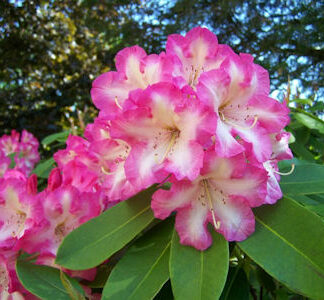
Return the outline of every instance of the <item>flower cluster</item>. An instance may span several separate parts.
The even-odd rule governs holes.
[[[93,83],[91,94],[94,104],[100,111],[98,119],[87,131],[88,149],[92,149],[93,159],[88,156],[81,164],[88,171],[86,186],[93,187],[99,183],[104,189],[108,201],[122,201],[134,193],[167,178],[172,184],[171,191],[159,190],[153,195],[152,208],[156,217],[163,219],[176,212],[176,228],[179,234],[181,243],[203,250],[209,247],[212,242],[207,226],[208,222],[229,241],[241,241],[253,233],[255,221],[251,208],[266,204],[274,204],[282,195],[279,185],[280,175],[277,165],[279,160],[292,158],[292,154],[288,146],[289,134],[282,129],[289,123],[289,111],[286,105],[269,97],[270,85],[267,71],[253,62],[253,57],[248,54],[236,54],[229,46],[219,44],[215,35],[207,29],[198,27],[193,29],[184,36],[176,34],[168,36],[165,53],[147,55],[143,49],[137,46],[126,48],[119,52],[115,58],[116,70],[101,75]]]
[[[176,211],[176,227],[181,243],[203,250],[211,246],[212,240],[207,227],[208,222],[229,241],[241,241],[253,233],[255,220],[251,208],[266,204],[273,204],[282,196],[279,184],[280,174],[277,164],[280,160],[292,158],[292,154],[288,146],[289,134],[282,129],[289,123],[288,106],[269,97],[270,86],[268,72],[253,62],[252,56],[247,54],[237,55],[230,47],[218,43],[216,36],[207,29],[198,27],[193,29],[184,36],[175,34],[168,37],[165,53],[147,55],[142,48],[135,46],[123,49],[116,56],[116,70],[102,74],[93,83],[90,96],[100,113],[93,123],[87,126],[83,137],[69,136],[66,149],[57,151],[54,156],[57,166],[50,174],[47,186],[42,192],[37,192],[37,179],[35,175],[26,177],[38,158],[37,149],[38,144],[27,131],[23,133],[19,143],[19,135],[15,132],[0,139],[0,215],[0,228],[1,290],[26,292],[18,285],[13,263],[19,250],[38,254],[37,263],[53,266],[58,247],[63,238],[76,227],[99,214],[116,203],[127,199],[153,184],[168,181],[172,183],[170,191],[160,189],[153,196],[151,206],[156,218],[164,219]],[[90,279],[95,275],[95,270],[76,272],[66,270],[70,275]],[[14,157],[17,165],[16,170],[7,170],[10,163],[7,155],[14,152],[21,153]]]
[[[39,144],[36,138],[32,134],[25,130],[20,134],[14,130],[12,130],[11,135],[3,135],[0,139],[0,176],[1,178],[8,169],[11,163],[10,155],[14,155],[14,159],[15,165],[14,169],[19,171],[27,176],[31,171],[39,160],[39,155],[38,150]]]
[[[10,160],[6,165],[0,178],[0,299],[37,299],[23,288],[19,282],[15,270],[15,264],[21,250],[30,253],[38,253],[36,263],[57,267],[54,262],[59,244],[66,235],[81,224],[101,213],[104,208],[102,192],[88,192],[74,186],[69,182],[65,182],[64,169],[54,168],[49,176],[47,187],[41,192],[37,192],[37,178],[35,174],[27,176],[39,156],[37,151],[38,141],[29,133],[24,131],[19,142],[19,134],[13,131],[11,136],[3,136],[0,141],[4,154],[14,153],[19,154],[14,168],[9,168]],[[89,280],[93,280],[96,273],[95,269],[77,272],[66,270],[70,275]]]

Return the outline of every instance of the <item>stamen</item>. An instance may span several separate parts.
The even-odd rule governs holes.
[[[280,175],[285,176],[292,174],[295,168],[295,164],[292,164],[291,166],[291,170],[287,172],[281,172],[274,170],[272,171],[275,173]]]
[[[214,226],[216,230],[220,229],[220,221],[216,221],[216,219],[212,202],[210,194],[208,187],[208,184],[206,179],[203,179],[203,182],[206,196],[207,200],[208,198],[209,208],[211,212]]]
[[[118,101],[118,97],[116,95],[115,97],[115,104],[116,104],[118,108],[122,110],[122,106],[120,105]]]
[[[171,150],[175,143],[177,138],[179,135],[179,131],[173,131],[172,134],[171,138],[164,154],[158,163],[159,164],[163,163],[163,162]]]
[[[251,126],[247,127],[244,127],[234,123],[227,119],[222,112],[219,112],[220,115],[222,120],[228,124],[234,127],[238,128],[242,130],[249,130],[253,128],[256,124],[258,120],[258,116],[256,115],[254,116],[254,120]]]

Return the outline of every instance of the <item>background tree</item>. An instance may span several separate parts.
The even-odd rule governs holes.
[[[257,0],[242,1],[236,0],[180,0],[166,1],[144,0],[133,1],[129,0],[39,1],[18,1],[6,0],[0,2],[0,103],[0,135],[12,128],[26,128],[41,138],[49,134],[71,126],[68,118],[78,123],[77,110],[84,111],[85,107],[90,108],[85,115],[86,119],[91,117],[94,113],[89,94],[92,80],[112,66],[115,54],[124,47],[136,44],[140,45],[150,52],[159,52],[164,45],[168,34],[176,32],[183,33],[195,26],[202,25],[209,27],[218,35],[220,43],[226,43],[232,46],[235,51],[251,53],[255,56],[256,62],[268,69],[271,76],[272,89],[285,91],[288,75],[292,79],[299,80],[299,91],[312,100],[300,105],[316,114],[320,114],[324,109],[323,104],[320,100],[324,93],[323,82],[324,38],[324,5],[322,1],[308,0],[301,1]]]

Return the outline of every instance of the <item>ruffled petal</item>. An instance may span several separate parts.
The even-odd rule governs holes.
[[[208,210],[207,206],[201,205],[201,203],[196,201],[192,201],[190,207],[186,207],[178,211],[176,217],[176,222],[175,226],[180,238],[180,243],[184,245],[188,245],[192,246],[201,251],[207,249],[212,243],[212,238],[210,234],[207,229],[208,217]]]
[[[193,184],[189,181],[184,180],[180,181],[171,180],[172,186],[169,191],[163,190],[159,190],[155,192],[152,198],[151,206],[155,217],[160,219],[164,219],[169,216],[172,212],[176,210],[181,209],[186,206],[190,205],[190,203],[196,196],[198,192],[197,189],[198,189],[197,185]]]
[[[235,135],[232,134],[232,127],[223,122],[219,117],[217,120],[217,122],[215,140],[215,151],[219,156],[224,157],[231,157],[243,152],[244,151],[244,147],[235,139]]]
[[[248,205],[243,198],[231,196],[231,197],[223,195],[219,192],[213,192],[211,194],[213,206],[214,211],[216,220],[219,221],[219,229],[216,230],[224,235],[225,239],[229,241],[241,241],[245,239],[254,232],[255,225],[255,221],[253,213],[251,209]],[[211,215],[209,215],[209,222],[213,222]]]

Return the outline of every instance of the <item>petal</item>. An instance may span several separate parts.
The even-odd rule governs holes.
[[[289,110],[286,104],[278,102],[274,99],[267,97],[263,97],[259,96],[261,97],[256,97],[250,100],[248,104],[249,109],[248,111],[249,115],[253,115],[258,117],[258,121],[261,125],[268,133],[272,133],[277,132],[284,128],[289,122]]]
[[[165,169],[170,172],[174,174],[177,179],[180,180],[186,178],[190,180],[194,180],[200,173],[200,169],[202,168],[203,164],[204,151],[201,145],[194,141],[183,141],[180,137],[178,142],[171,151],[167,157],[167,161],[165,165]]]
[[[199,97],[204,103],[213,107],[216,113],[218,109],[227,98],[229,93],[230,77],[223,68],[218,68],[220,69],[210,71],[208,72],[204,72],[199,78],[199,82],[197,86],[197,93]]]
[[[272,158],[274,158],[278,160],[291,159],[293,158],[293,154],[289,148],[289,143],[290,135],[292,135],[288,132],[282,131],[275,136],[271,136],[272,142]]]
[[[273,204],[277,202],[277,200],[278,200],[282,198],[282,192],[279,184],[280,176],[274,173],[274,169],[277,170],[279,169],[274,161],[268,161],[263,164],[263,165],[265,169],[266,169],[268,173],[267,188],[267,194],[265,200],[266,203]]]
[[[250,144],[252,153],[256,159],[260,162],[264,162],[270,159],[272,151],[272,146],[271,141],[269,136],[265,131],[264,129],[257,125],[252,128],[248,129],[241,129],[237,127],[234,128],[233,132],[234,132],[239,135],[239,137],[247,143]]]
[[[216,134],[215,137],[215,151],[219,156],[226,157],[231,157],[243,152],[244,151],[244,147],[236,140],[232,133],[232,128],[228,125],[223,122],[219,117],[217,120]]]
[[[158,182],[158,178],[156,177],[155,172],[158,172],[162,168],[162,164],[158,164],[158,161],[154,151],[152,151],[152,147],[145,144],[138,144],[133,146],[131,151],[125,163],[125,171],[126,177],[135,187],[135,188],[140,190],[148,187],[153,184]]]
[[[245,239],[254,232],[255,225],[255,221],[254,216],[251,209],[245,202],[243,198],[239,197],[229,197],[225,196],[219,192],[213,192],[211,194],[213,206],[214,211],[216,220],[220,222],[220,227],[217,231],[224,235],[225,239],[229,241],[241,241]],[[212,224],[212,218],[210,214],[209,220]]]
[[[174,211],[189,205],[191,201],[195,198],[198,192],[199,186],[186,180],[178,181],[172,176],[170,180],[172,184],[170,191],[163,190],[159,190],[155,192],[152,198],[151,206],[155,217],[160,219],[164,219],[170,215]]]
[[[263,169],[255,167],[247,164],[245,169],[244,174],[237,178],[220,178],[214,177],[210,180],[213,186],[217,188],[220,192],[229,195],[239,196],[244,197],[250,206],[253,207],[259,206],[265,203],[264,199],[265,199],[267,192],[266,188],[267,184],[267,172]]]
[[[203,206],[200,202],[196,201],[192,201],[190,207],[186,207],[178,210],[176,217],[176,222],[175,226],[180,238],[180,243],[184,245],[188,245],[192,246],[201,251],[207,249],[212,243],[212,238],[210,234],[207,229],[208,217],[208,210],[207,206]]]
[[[135,87],[144,89],[147,85],[143,78],[143,74],[141,71],[141,60],[147,56],[145,51],[141,47],[137,46],[125,48],[118,52],[115,58],[116,67],[118,71],[126,75],[127,81],[130,84]]]
[[[115,72],[108,72],[101,75],[94,80],[92,86],[91,93],[91,97],[95,106],[100,110],[102,110],[108,118],[113,118],[116,113],[117,115],[120,111],[120,107],[122,107],[124,102],[128,97],[129,92],[137,87],[127,82],[125,77],[123,74]]]

